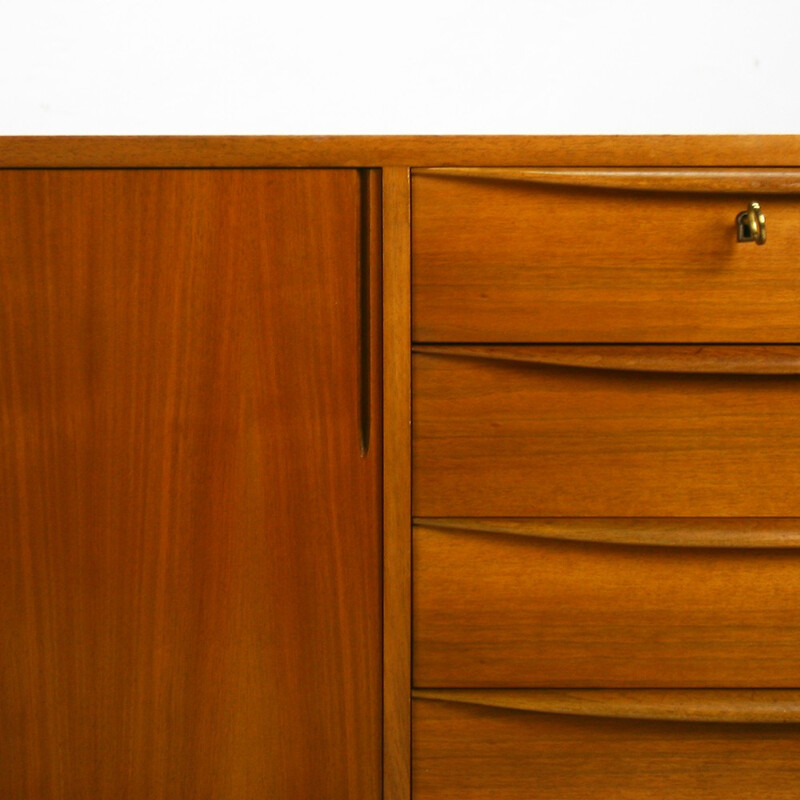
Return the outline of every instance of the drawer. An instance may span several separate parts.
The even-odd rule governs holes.
[[[800,520],[791,519],[451,519],[419,520],[414,531],[413,685],[420,687],[800,687]]]
[[[795,800],[800,794],[800,717],[796,693],[685,692],[657,693],[466,691],[417,693],[413,703],[413,797],[417,800],[650,800]]]
[[[800,180],[796,171],[503,170],[416,170],[412,182],[413,336],[419,342],[800,342]],[[765,246],[737,242],[736,214],[759,200],[767,220],[768,238]]]
[[[800,347],[602,346],[555,345],[531,347],[458,347],[416,346],[413,358],[413,514],[424,517],[539,516],[713,516],[800,517]]]

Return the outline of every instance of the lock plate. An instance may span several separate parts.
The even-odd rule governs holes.
[[[736,216],[737,234],[737,242],[750,242],[754,241],[755,237],[754,233],[750,224],[748,211],[742,211]]]
[[[737,225],[737,242],[754,242],[758,245],[763,245],[766,241],[766,224],[764,214],[759,203],[755,202],[751,202],[746,210],[738,214],[736,219]]]

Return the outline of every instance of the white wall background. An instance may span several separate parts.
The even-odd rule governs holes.
[[[295,2],[259,0],[0,0],[0,134],[576,133],[800,133],[800,4],[795,0],[545,0],[513,1],[430,0]]]

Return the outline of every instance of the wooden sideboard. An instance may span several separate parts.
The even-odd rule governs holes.
[[[787,800],[800,794],[800,321],[800,136],[533,137],[11,137],[0,141],[0,796],[9,800],[318,800],[568,800],[575,798]]]

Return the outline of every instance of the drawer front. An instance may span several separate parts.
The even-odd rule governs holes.
[[[585,519],[504,520],[421,520],[414,531],[414,686],[428,687],[800,687],[800,548],[800,520],[681,519],[677,520]]]
[[[644,703],[635,698],[595,698],[584,692],[566,698],[526,697],[518,692],[504,692],[497,698],[463,692],[456,702],[420,696],[413,701],[413,795],[416,800],[585,800],[589,798],[623,798],[627,800],[794,800],[800,793],[800,729],[795,698],[748,698],[743,706],[737,696],[714,692],[709,702],[688,693]],[[658,719],[667,704],[677,713]]]
[[[735,516],[800,517],[800,348],[789,346],[763,347],[555,346],[532,347],[418,348],[413,358],[413,511],[418,516]]]
[[[509,170],[418,170],[413,177],[413,338],[419,342],[795,342],[800,340],[800,195],[769,193],[799,191],[796,173],[684,172]],[[736,216],[755,200],[760,201],[767,221],[767,244],[737,243]]]

